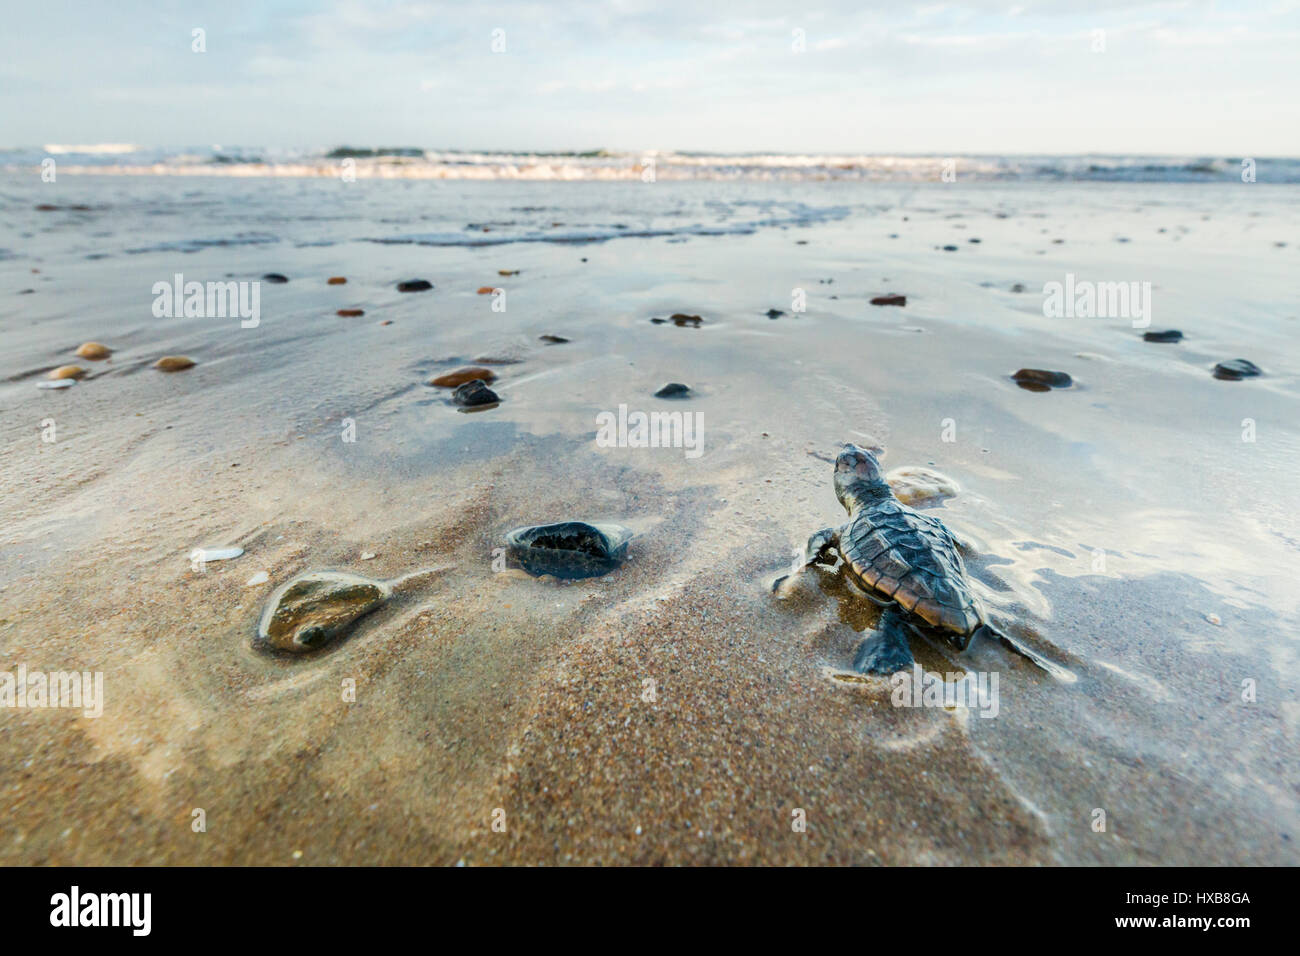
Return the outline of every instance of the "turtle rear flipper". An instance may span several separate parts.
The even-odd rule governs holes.
[[[1078,679],[1070,670],[1048,659],[992,626],[986,623],[975,630],[972,636],[995,640],[1007,649],[1028,661],[1052,677],[1064,683],[1073,683]]]
[[[911,668],[914,662],[908,642],[909,629],[901,612],[895,608],[887,608],[881,615],[876,632],[862,642],[855,657],[853,669],[860,673],[886,676]]]

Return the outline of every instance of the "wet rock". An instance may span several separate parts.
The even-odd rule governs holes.
[[[263,648],[298,654],[320,649],[343,635],[356,620],[383,604],[391,596],[391,589],[384,583],[344,572],[314,571],[297,576],[272,594],[259,624],[258,639]]]
[[[946,245],[942,247],[943,251],[953,252],[958,251],[959,247],[955,245]]]
[[[336,314],[341,317],[360,317],[365,315],[364,310],[357,308],[350,308],[348,309],[341,309],[337,310]]]
[[[498,269],[498,275],[507,277],[512,276],[516,276],[520,274],[520,270],[516,269],[517,270]]]
[[[689,386],[681,383],[668,383],[654,393],[655,397],[664,398],[683,398],[689,396],[692,391]]]
[[[497,376],[491,369],[471,366],[458,369],[431,379],[428,384],[435,387],[456,388],[467,383],[477,380],[487,383],[494,381]]]
[[[1026,287],[1020,283],[1016,283],[1011,286],[1010,292],[1015,293],[1023,293],[1026,291]]]
[[[629,529],[613,524],[590,524],[575,520],[553,524],[518,528],[508,533],[505,538],[509,554],[527,572],[536,576],[546,574],[565,579],[582,579],[610,573],[624,562],[632,533]]]
[[[666,319],[657,317],[653,317],[649,320],[654,324],[664,324],[668,321]]]
[[[669,320],[679,327],[690,327],[697,328],[702,324],[703,320],[701,316],[697,315],[690,315],[682,313],[675,313],[669,317]]]
[[[110,357],[113,352],[106,346],[97,342],[87,342],[79,346],[75,353],[79,357],[94,361],[104,360]]]
[[[968,239],[968,243],[973,244],[979,244],[983,241],[979,238],[975,238],[973,237]]]
[[[348,283],[346,277],[340,276],[335,276],[327,278],[327,285],[342,285]]]
[[[1145,342],[1162,343],[1176,343],[1181,341],[1184,337],[1182,332],[1178,330],[1165,330],[1163,331],[1148,331],[1144,333],[1143,338]]]
[[[482,295],[492,294],[496,291],[494,287],[490,286],[483,286],[478,288],[477,294]]]
[[[465,407],[476,407],[496,404],[501,401],[500,397],[488,387],[482,379],[475,379],[456,388],[451,399],[458,405]]]
[[[397,291],[405,293],[409,293],[427,291],[434,288],[433,284],[424,279],[413,279],[399,282],[397,286]]]
[[[910,506],[936,504],[959,493],[960,489],[955,481],[940,473],[929,468],[918,466],[905,466],[893,470],[884,476],[899,500]]]
[[[174,372],[190,368],[196,364],[195,361],[186,356],[174,355],[176,356],[165,356],[156,361],[152,367],[165,372]]]
[[[785,314],[784,311],[773,308],[767,310],[765,314],[770,319],[776,319]]]
[[[274,284],[281,284],[286,283],[290,280],[282,274],[276,273],[267,273],[262,276],[262,280]]]
[[[483,355],[475,357],[472,361],[487,365],[512,365],[521,363],[523,359],[515,355],[501,354],[503,355]]]
[[[870,300],[870,304],[876,306],[906,306],[906,295],[883,295],[875,297]]]
[[[52,380],[71,379],[80,379],[87,373],[85,369],[79,366],[73,365],[65,365],[54,369],[48,372],[47,377]]]
[[[1036,369],[1020,369],[1010,377],[1022,388],[1033,391],[1048,391],[1054,388],[1066,388],[1072,386],[1072,378],[1065,372]]]
[[[561,336],[550,334],[544,334],[539,336],[539,340],[551,345],[558,344],[565,344],[570,342],[569,339]]]
[[[1234,359],[1218,363],[1214,368],[1213,375],[1217,379],[1234,381],[1249,377],[1254,377],[1262,374],[1262,370],[1251,361],[1243,359]]]

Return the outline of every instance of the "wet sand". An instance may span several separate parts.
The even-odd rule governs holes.
[[[106,701],[101,718],[54,710],[0,710],[0,862],[74,864],[512,863],[1207,864],[1298,863],[1297,512],[1296,189],[1209,187],[774,187],[779,197],[854,206],[848,217],[746,235],[472,247],[289,242],[146,252],[149,199],[178,185],[67,176],[60,201],[108,205],[90,213],[30,213],[42,193],[10,183],[4,196],[1,283],[0,668],[103,670]],[[913,643],[926,670],[998,673],[1000,712],[893,707],[887,681],[841,681],[875,612],[831,574],[812,570],[781,601],[768,590],[812,531],[843,521],[824,458],[843,440],[880,442],[887,467],[932,466],[961,486],[935,513],[974,547],[970,570],[995,621],[1074,677],[1059,681],[991,642],[965,652]],[[251,646],[266,597],[296,573],[326,567],[388,580],[427,568],[336,646],[300,660],[271,659]],[[606,577],[563,583],[493,570],[493,551],[509,528],[565,518],[618,522],[637,532],[627,565]],[[1065,275],[1149,280],[1155,289],[1153,328],[1182,328],[1182,345],[1145,344],[1126,319],[1044,319],[1042,285]],[[259,327],[224,319],[154,319],[149,288],[180,270],[201,280],[285,273],[287,285],[263,285]],[[597,447],[596,415],[619,406],[702,413],[704,451]],[[497,367],[500,407],[463,415],[424,381],[486,355],[520,359]],[[33,386],[88,339],[116,350],[74,387],[54,393]],[[405,201],[493,206],[503,185],[402,184]],[[308,182],[247,227],[272,233],[338,185]],[[1007,378],[1022,367],[1067,370],[1076,386],[1037,395]],[[1264,378],[1216,382],[1213,363],[1238,356],[1258,362]],[[190,549],[228,544],[246,553],[193,572]],[[148,367],[161,354],[189,354],[198,365],[170,375]],[[688,382],[696,395],[676,404],[651,396],[666,381]],[[648,321],[676,311],[704,317],[698,330]],[[483,284],[507,289],[507,311],[493,312]],[[395,283],[420,276],[434,291],[401,295]],[[905,308],[868,305],[885,292],[907,294]],[[792,289],[807,290],[808,312],[792,312]],[[193,809],[206,810],[207,832],[191,830]],[[196,210],[231,184],[189,198]]]

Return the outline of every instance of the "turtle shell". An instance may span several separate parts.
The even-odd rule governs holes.
[[[969,586],[963,561],[952,536],[939,520],[914,511],[891,497],[875,502],[859,510],[840,534],[840,548],[849,575],[875,599],[895,602],[963,650],[974,632],[984,621]]]
[[[629,529],[613,524],[590,524],[578,521],[568,521],[554,524],[517,528],[506,534],[506,543],[512,557],[529,573],[535,575],[549,574],[559,578],[578,579],[603,575],[617,568],[626,558],[627,546],[633,535]]]

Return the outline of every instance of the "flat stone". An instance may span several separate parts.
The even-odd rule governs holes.
[[[328,571],[315,571],[302,574],[288,582],[272,594],[259,624],[258,639],[263,648],[296,654],[318,650],[342,636],[356,620],[385,603],[391,595],[391,589],[384,583],[348,573]]]

